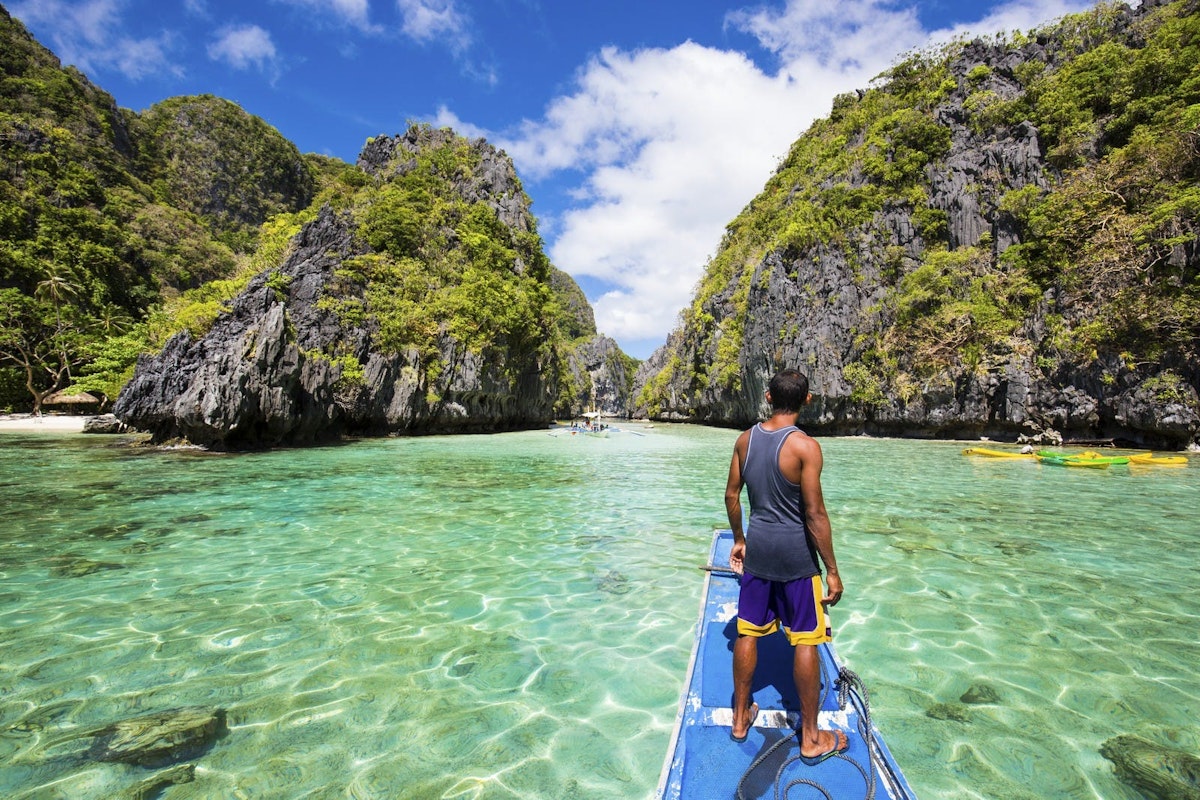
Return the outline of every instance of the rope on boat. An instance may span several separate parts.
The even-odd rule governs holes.
[[[874,729],[870,719],[869,692],[861,679],[855,672],[842,665],[838,679],[838,698],[839,708],[844,708],[850,699],[858,700],[855,704],[859,712],[858,728],[867,750],[868,770],[864,777],[867,782],[867,792],[864,800],[873,800],[876,787],[876,773]],[[862,772],[861,764],[847,758]]]
[[[857,674],[843,666],[840,670],[836,682],[838,689],[838,707],[843,710],[852,699],[859,712],[858,728],[867,748],[868,768],[864,769],[860,763],[844,753],[839,753],[834,756],[851,764],[861,773],[866,784],[865,800],[874,800],[876,788],[876,766],[873,754],[875,749],[873,728],[870,721],[869,695],[864,684]],[[834,800],[833,796],[817,781],[805,778],[794,779],[781,788],[784,771],[795,762],[800,760],[799,748],[797,754],[786,759],[779,767],[774,780],[775,800],[785,800],[789,791],[795,786],[806,785],[817,790],[828,800]],[[745,800],[743,787],[749,776],[778,750],[794,738],[798,741],[799,731],[793,730],[758,756],[747,769],[737,785],[736,800]],[[822,697],[819,707],[824,705],[831,687],[826,666],[823,660],[821,666]]]

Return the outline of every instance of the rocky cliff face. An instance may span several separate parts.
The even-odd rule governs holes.
[[[348,435],[385,435],[389,433],[480,432],[515,429],[546,424],[551,420],[553,366],[531,361],[523,365],[515,382],[500,365],[467,351],[448,337],[442,337],[442,353],[450,368],[433,380],[423,377],[411,353],[387,354],[373,350],[370,326],[348,327],[318,305],[345,259],[366,250],[354,235],[352,219],[327,208],[298,236],[293,253],[278,270],[283,282],[266,272],[256,277],[205,337],[195,342],[186,332],[173,337],[159,356],[143,357],[132,380],[121,394],[113,412],[128,425],[153,433],[157,442],[180,438],[216,449],[306,444]],[[336,352],[351,354],[362,365],[360,378],[349,378],[346,363],[324,355]]]
[[[572,401],[560,416],[573,417],[587,411],[598,411],[607,416],[627,417],[632,401],[633,363],[621,350],[615,341],[605,335],[594,335],[582,341],[568,356],[565,380],[576,388]]]
[[[544,425],[550,423],[560,369],[556,347],[524,348],[502,337],[484,347],[469,347],[452,333],[452,320],[437,327],[429,343],[397,351],[381,346],[380,320],[372,314],[367,285],[345,279],[346,262],[372,253],[353,215],[326,207],[299,233],[282,265],[256,276],[200,340],[182,332],[171,339],[159,355],[141,358],[134,377],[122,392],[113,412],[126,424],[153,433],[157,442],[179,438],[216,449],[305,444],[342,436],[406,433],[503,431]],[[474,145],[486,154],[473,177],[458,187],[472,203],[485,202],[508,227],[527,232],[533,228],[527,205],[508,160],[481,142]],[[393,168],[404,169],[418,136],[376,139],[363,153],[364,169],[381,173]],[[367,314],[339,315],[337,302],[355,301]],[[519,272],[533,269],[520,258],[503,269]]]
[[[511,160],[502,152],[495,149],[480,139],[468,144],[449,129],[430,129],[414,126],[399,136],[380,136],[372,138],[359,154],[358,166],[373,177],[384,178],[405,175],[419,168],[418,154],[425,150],[453,147],[460,144],[471,149],[477,160],[471,171],[461,171],[453,178],[457,194],[467,201],[484,203],[494,210],[500,222],[512,230],[527,233],[534,232],[536,225],[529,208],[529,202],[522,189]]]
[[[138,115],[143,177],[148,182],[159,181],[171,206],[197,214],[218,231],[254,230],[272,214],[304,208],[313,200],[316,184],[297,147],[264,121],[248,113],[230,101],[208,95],[168,98]]]
[[[1195,331],[1160,347],[1132,343],[1066,348],[1060,342],[1097,323],[1102,291],[1137,293],[1090,276],[1082,292],[1077,274],[1063,276],[1026,254],[1055,253],[1013,198],[1047,198],[1103,163],[1106,126],[1121,110],[1109,109],[1064,157],[1063,132],[1050,148],[1031,119],[1004,119],[999,110],[1038,114],[1030,88],[1048,91],[1048,75],[1083,48],[1059,31],[1010,42],[975,41],[920,66],[934,76],[896,70],[884,88],[838,100],[832,121],[809,132],[761,196],[730,227],[723,249],[684,323],[636,374],[637,412],[660,418],[745,427],[766,412],[762,398],[769,377],[785,365],[809,374],[815,400],[801,419],[814,432],[955,438],[1114,439],[1143,446],[1184,447],[1200,434],[1200,352]],[[1146,257],[1141,281],[1155,281],[1152,262],[1175,264],[1162,280],[1193,281],[1198,274],[1194,213],[1184,212],[1171,219],[1175,237]],[[821,172],[821,164],[801,164],[795,154],[818,152],[813,142],[846,119],[881,106],[876,125],[862,124],[844,147],[856,157],[805,184],[805,175]],[[1119,8],[1090,32],[1086,48],[1114,39],[1134,51],[1152,35],[1154,2],[1136,12]],[[890,112],[884,101],[912,104],[905,82],[937,86],[937,95],[915,120],[910,108]],[[852,223],[814,236],[801,227],[821,215]],[[920,148],[922,158],[906,184],[904,159]],[[998,307],[1011,315],[1003,326],[982,314]],[[772,228],[750,232],[767,214],[771,207]],[[764,242],[757,250],[738,246],[756,235]],[[804,198],[817,198],[803,213],[795,210]],[[950,295],[962,295],[955,314],[950,313]]]

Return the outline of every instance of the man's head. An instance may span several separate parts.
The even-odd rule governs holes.
[[[809,386],[807,377],[795,370],[787,369],[779,372],[770,380],[767,395],[772,407],[772,412],[785,412],[792,413],[799,412],[802,407],[809,399]]]

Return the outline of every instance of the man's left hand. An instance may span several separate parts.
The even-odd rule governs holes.
[[[822,603],[832,606],[837,604],[841,598],[843,593],[843,586],[840,577],[837,573],[830,573],[825,576],[826,594],[822,599]]]

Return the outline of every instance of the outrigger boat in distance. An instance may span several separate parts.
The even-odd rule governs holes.
[[[611,434],[622,434],[626,433],[637,436],[643,436],[644,434],[623,429],[602,421],[602,414],[598,412],[585,412],[568,426],[555,426],[548,432],[552,436],[584,436],[606,438]]]
[[[735,637],[739,580],[727,565],[734,537],[729,529],[715,533],[706,574],[698,628],[673,733],[660,778],[656,800],[707,800],[712,797],[745,800],[788,796],[788,789],[801,782],[837,800],[867,799],[915,800],[915,795],[871,720],[867,693],[858,677],[839,661],[831,644],[819,645],[822,683],[819,722],[821,728],[844,730],[849,740],[849,750],[811,765],[799,760],[799,703],[792,676],[792,649],[781,632],[760,640],[758,663],[751,696],[761,710],[743,743],[732,741],[732,648]]]

